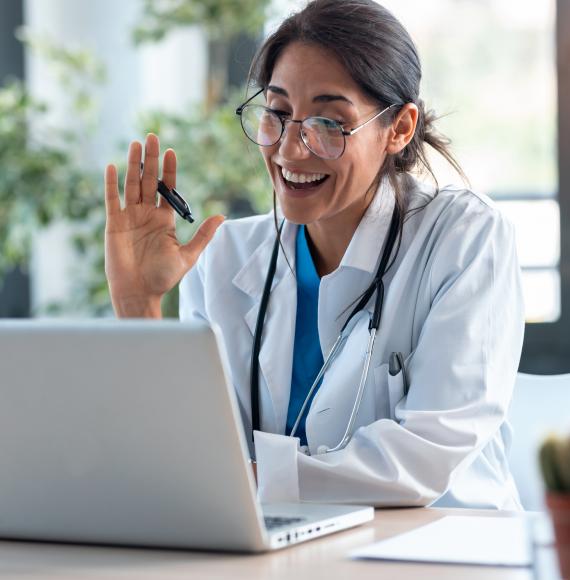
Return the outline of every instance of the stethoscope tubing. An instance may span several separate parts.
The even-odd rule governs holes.
[[[251,371],[251,399],[252,421],[252,440],[253,438],[253,431],[260,427],[259,388],[258,382],[259,372],[259,354],[260,350],[263,326],[264,322],[270,295],[271,287],[276,270],[279,247],[279,237],[285,221],[283,221],[279,229],[277,239],[273,249],[269,267],[265,282],[261,301],[254,334],[254,340],[250,367]]]
[[[366,355],[365,364],[361,376],[356,398],[355,399],[349,420],[343,436],[337,445],[332,448],[325,449],[325,453],[330,453],[344,449],[350,440],[358,412],[359,411],[368,375],[372,354],[377,330],[373,327],[370,332]]]
[[[332,347],[317,376],[311,386],[293,425],[290,436],[294,437],[313,394],[317,388],[326,371],[330,366],[340,350],[348,335],[348,326],[358,312],[362,311],[372,296],[376,292],[374,308],[369,324],[369,335],[364,366],[362,371],[356,396],[346,428],[342,437],[338,444],[331,448],[326,448],[324,452],[329,453],[343,449],[350,440],[363,397],[374,347],[375,338],[380,324],[384,295],[384,289],[383,278],[397,238],[400,212],[396,204],[394,209],[386,243],[375,278],[370,286],[363,294],[343,325],[339,335]],[[259,310],[255,329],[251,363],[251,396],[252,418],[252,433],[260,428],[259,389],[259,356],[262,331],[270,295],[272,282],[275,275],[283,221],[280,227],[272,253]]]
[[[308,393],[298,414],[289,436],[294,437],[306,408],[307,407],[312,396],[324,374],[334,359],[342,344],[346,338],[342,332],[341,333],[333,345],[329,354],[310,388]]]

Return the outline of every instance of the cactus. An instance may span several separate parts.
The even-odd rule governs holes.
[[[561,493],[570,493],[570,437],[562,438],[551,434],[543,443],[540,449],[539,456],[540,465],[544,481],[547,488],[550,492]]]

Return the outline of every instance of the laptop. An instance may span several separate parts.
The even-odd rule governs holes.
[[[247,552],[259,552],[280,548],[364,523],[374,518],[372,507],[306,503],[261,505],[258,501],[236,396],[224,372],[222,344],[212,329],[173,321],[129,321],[107,320],[70,322],[49,320],[27,321],[0,321],[0,538],[11,539]]]

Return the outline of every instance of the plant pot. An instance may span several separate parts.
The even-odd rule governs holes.
[[[561,577],[565,579],[570,579],[570,493],[554,493],[550,492],[546,494],[546,503],[549,510],[555,533],[556,543]]]

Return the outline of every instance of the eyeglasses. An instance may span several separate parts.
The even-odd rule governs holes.
[[[268,147],[276,144],[281,140],[286,128],[286,123],[299,123],[301,138],[306,147],[314,154],[322,159],[333,160],[342,156],[346,146],[346,137],[353,135],[396,105],[393,103],[360,125],[349,130],[345,129],[338,121],[324,117],[316,116],[308,117],[302,120],[288,119],[284,114],[262,105],[249,103],[265,89],[261,89],[236,110],[236,114],[240,117],[241,125],[246,136],[254,143],[260,146]]]

